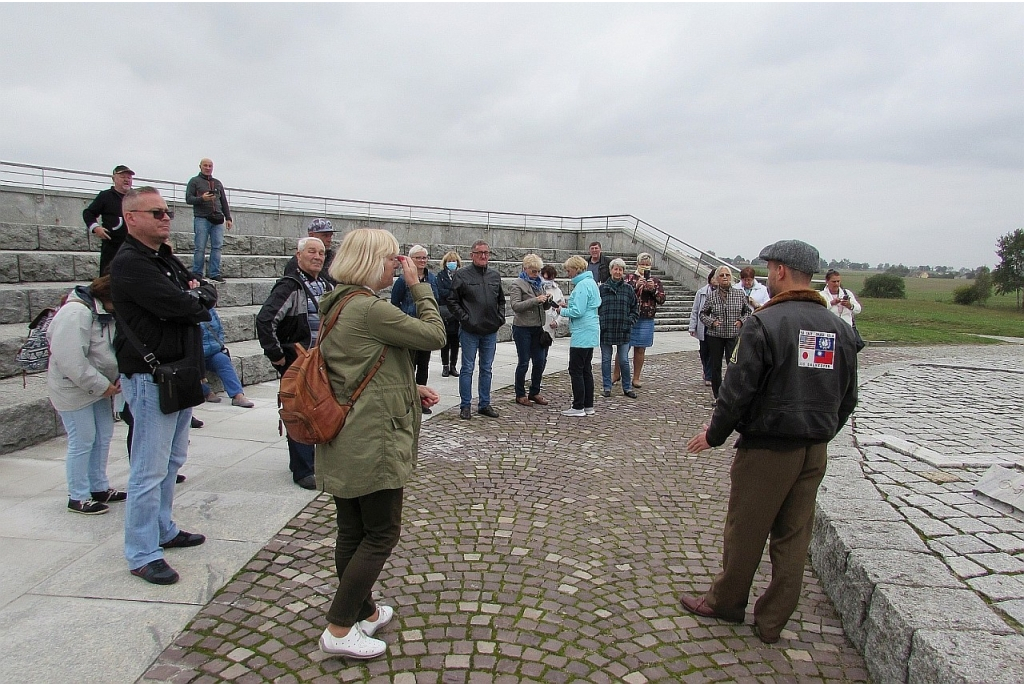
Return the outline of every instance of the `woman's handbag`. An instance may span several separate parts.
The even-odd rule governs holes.
[[[855,338],[856,349],[858,353],[866,346],[866,342],[861,335],[854,322],[852,326]]]
[[[539,345],[543,348],[549,348],[553,343],[553,339],[550,333],[546,330],[542,330],[540,334]]]

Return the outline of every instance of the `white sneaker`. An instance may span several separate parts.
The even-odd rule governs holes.
[[[594,415],[596,413],[595,408],[591,407],[584,409],[585,414],[588,416]]]
[[[367,637],[371,637],[376,633],[378,629],[388,624],[392,619],[394,615],[394,610],[392,607],[379,604],[376,607],[379,614],[377,621],[362,620],[358,622],[361,630]]]
[[[570,408],[561,412],[561,414],[565,416],[576,417],[583,417],[587,415],[584,409],[576,409]]]
[[[340,655],[356,659],[369,659],[382,655],[386,650],[387,644],[383,641],[366,636],[362,631],[358,621],[350,630],[346,636],[340,638],[333,636],[326,628],[320,639],[319,644],[322,651],[329,654]]]

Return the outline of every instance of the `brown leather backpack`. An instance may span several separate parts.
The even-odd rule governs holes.
[[[281,378],[278,399],[280,423],[287,431],[288,436],[297,442],[305,444],[320,444],[330,442],[339,434],[353,405],[385,360],[387,349],[386,345],[378,360],[346,403],[340,403],[334,394],[327,372],[326,365],[319,348],[319,342],[325,338],[337,321],[342,310],[351,299],[358,295],[373,296],[365,291],[356,291],[345,296],[319,331],[317,344],[309,351],[296,343],[297,359],[290,365]]]

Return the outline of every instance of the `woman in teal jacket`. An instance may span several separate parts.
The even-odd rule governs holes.
[[[587,266],[586,260],[578,255],[568,258],[564,265],[574,287],[565,306],[559,312],[569,320],[571,336],[568,368],[573,392],[573,403],[571,408],[561,412],[565,416],[581,417],[594,414],[594,385],[592,367],[593,348],[600,344],[600,322],[598,312],[601,302],[601,298],[597,284]]]

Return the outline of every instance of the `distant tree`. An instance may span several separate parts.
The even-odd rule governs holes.
[[[903,278],[893,273],[884,273],[872,276],[866,279],[860,293],[861,297],[887,299],[906,299],[905,287],[905,283]]]
[[[909,275],[910,271],[909,267],[906,266],[901,263],[898,265],[891,265],[886,269],[886,273],[902,277]]]
[[[1024,291],[1024,229],[1019,228],[1014,231],[1003,236],[997,240],[997,255],[1000,259],[992,275],[992,281],[998,294],[1014,293],[1016,297],[1017,308],[1022,308],[1022,291]]]
[[[962,305],[971,305],[976,303],[983,306],[991,296],[992,292],[992,276],[988,267],[982,266],[975,270],[974,282],[972,284],[959,287],[953,291],[953,302]]]
[[[954,289],[953,294],[953,303],[960,305],[973,305],[977,300],[977,292],[973,285],[964,285]]]

